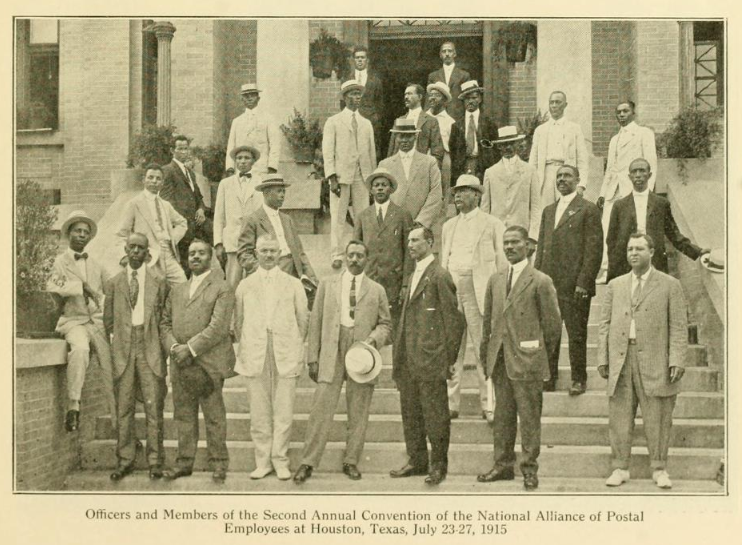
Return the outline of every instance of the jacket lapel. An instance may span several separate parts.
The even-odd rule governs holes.
[[[582,211],[582,203],[578,194],[572,201],[562,215],[557,226],[556,225],[555,231],[557,230],[567,223],[568,219],[572,217]],[[555,210],[556,213],[556,207]]]
[[[189,298],[186,307],[190,305],[194,301],[200,297],[203,292],[210,283],[212,279],[212,274],[214,273],[209,273],[204,279],[198,287],[194,293],[192,297]],[[188,288],[190,292],[190,284],[193,280],[193,275],[189,281]]]
[[[150,229],[155,234],[157,231],[155,219],[151,216],[146,197],[141,193],[140,198],[136,203],[136,206],[142,216],[148,225]]]
[[[633,195],[633,191],[629,196],[627,201],[629,218],[630,219],[631,231],[632,233],[636,231],[638,224],[638,220],[636,214],[636,207]],[[651,199],[651,194],[648,200],[647,213],[647,217],[649,217],[650,211],[650,206],[649,202],[653,199]]]
[[[416,179],[417,170],[420,166],[422,154],[415,149],[412,158],[410,169],[409,181],[411,186],[412,181]]]
[[[143,311],[145,328],[150,321],[150,317],[152,313],[157,292],[154,277],[148,268],[144,267],[146,277],[144,299],[144,307]]]
[[[526,266],[519,276],[514,286],[512,286],[510,294],[506,299],[504,310],[506,310],[520,295],[533,280],[533,271],[531,265],[526,265]],[[505,289],[507,284],[507,276],[505,276]]]
[[[643,286],[637,303],[637,307],[639,307],[650,292],[656,288],[659,281],[657,277],[657,271],[653,270],[650,274],[649,278],[644,286]],[[630,273],[629,280],[629,288],[631,291],[631,285],[632,279]]]
[[[430,280],[431,268],[433,266],[433,262],[427,266],[420,279],[410,299],[410,303],[416,299],[424,289]]]
[[[392,159],[393,165],[391,166],[395,169],[398,179],[404,180],[405,182],[402,187],[399,187],[398,190],[400,192],[397,196],[398,202],[403,203],[409,191],[410,187],[410,179],[406,178],[405,173],[399,153],[395,153]],[[412,174],[412,166],[411,164],[410,174]]]
[[[649,223],[649,219],[653,213],[656,209],[656,205],[657,201],[654,193],[650,191],[648,195],[647,203],[646,222],[647,226]],[[634,215],[636,209],[633,205],[632,208],[634,211]],[[633,199],[633,192],[632,194],[632,201]]]
[[[378,232],[379,234],[385,230],[387,226],[392,224],[396,214],[396,212],[393,207],[393,203],[389,200],[389,205],[387,208],[387,212],[382,221],[382,225],[378,227]],[[378,225],[377,221],[373,222]]]

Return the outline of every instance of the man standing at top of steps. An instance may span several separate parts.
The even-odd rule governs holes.
[[[687,310],[682,288],[678,280],[656,269],[651,264],[656,245],[649,234],[635,233],[630,236],[627,248],[627,255],[632,271],[609,281],[604,299],[599,330],[598,369],[601,376],[608,380],[610,438],[614,471],[606,482],[606,486],[618,486],[628,481],[632,439],[637,406],[641,407],[642,417],[654,482],[659,488],[668,489],[673,485],[666,469],[673,413],[683,374],[687,348]]]

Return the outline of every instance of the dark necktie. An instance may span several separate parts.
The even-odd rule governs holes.
[[[74,258],[76,261],[81,259],[85,260],[88,258],[88,254],[85,252],[81,253],[76,253],[74,254]]]
[[[379,207],[378,211],[377,220],[379,226],[380,228],[383,224],[383,216],[381,207]]]
[[[466,131],[466,152],[467,156],[473,156],[475,150],[476,132],[476,128],[473,113],[471,113],[469,119],[468,127]]]
[[[154,200],[155,204],[156,213],[157,217],[157,221],[159,226],[162,231],[165,231],[165,229],[163,221],[162,213],[160,209],[160,205],[159,198],[156,196]]]
[[[633,291],[632,296],[632,314],[634,309],[638,306],[639,299],[641,295],[642,287],[642,276],[637,278],[638,281]]]
[[[513,268],[512,265],[509,269],[507,280],[506,291],[506,298],[510,294],[512,287]]]
[[[354,138],[356,149],[358,149],[358,125],[355,112],[352,114],[352,118],[351,125],[354,136]]]
[[[136,270],[132,270],[131,278],[130,282],[129,289],[130,302],[132,309],[136,307],[139,291],[139,284]]]
[[[249,180],[251,177],[251,173],[248,173],[244,174],[240,174],[240,177],[239,177],[241,181]]]
[[[351,319],[354,319],[355,314],[356,300],[356,279],[353,275],[350,288],[349,299],[350,306],[349,313]]]

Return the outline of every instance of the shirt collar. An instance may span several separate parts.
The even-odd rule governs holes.
[[[274,266],[273,268],[269,270],[265,269],[264,268],[259,266],[258,268],[258,272],[263,279],[274,279],[277,275],[278,266]]]
[[[243,177],[247,177],[250,181],[252,178],[253,177],[251,172],[242,173],[238,171],[237,174],[237,179],[241,181],[242,176]]]
[[[409,152],[405,152],[400,149],[399,153],[402,159],[412,159],[413,156],[415,151],[415,150],[414,146]]]
[[[186,168],[184,164],[173,157],[173,162],[175,162],[181,169],[182,170],[186,170]]]
[[[503,157],[502,156],[502,161],[507,164],[511,165],[515,165],[518,161],[518,155],[516,154],[509,158]]]
[[[511,264],[511,268],[513,269],[513,274],[520,274],[528,264],[528,259],[526,258],[519,262],[514,264]]]
[[[445,107],[437,114],[432,113],[432,109],[427,111],[426,113],[431,116],[438,118],[442,118],[444,119],[449,118],[453,119],[447,111]]]
[[[75,254],[80,254],[85,252],[85,249],[84,249],[80,252],[78,252],[69,247],[67,248],[67,252],[72,259],[74,260]]]
[[[149,191],[145,189],[143,191],[145,198],[152,201],[155,200],[156,197],[158,197],[158,194],[154,194]]]
[[[562,117],[556,120],[554,119],[550,120],[552,121],[552,125],[560,126],[564,124],[565,118],[564,114]]]
[[[273,217],[278,218],[279,216],[279,211],[272,208],[263,203],[262,206],[264,210],[269,217]]]
[[[256,105],[254,109],[245,108],[245,113],[249,115],[256,115],[258,112],[259,105]]]
[[[467,121],[469,120],[471,115],[473,115],[476,123],[477,122],[478,124],[479,113],[480,115],[480,109],[478,109],[473,112],[465,111]]]
[[[350,118],[354,115],[352,114],[358,114],[358,111],[353,111],[346,107],[343,110],[344,115],[345,115],[349,118]]]
[[[142,274],[145,270],[146,265],[144,263],[136,270],[137,272],[137,278],[140,279],[144,276],[146,275]],[[127,276],[130,280],[131,279],[132,273],[134,270],[128,264],[126,268],[127,272]]]
[[[632,190],[633,195],[636,199],[636,197],[643,198],[647,198],[650,191],[648,186],[644,191],[640,192],[635,191],[637,190]]]
[[[632,121],[624,127],[621,127],[619,132],[626,132],[633,133],[637,126],[635,121]]]
[[[408,111],[408,118],[410,114],[411,115],[419,116],[422,112],[422,107],[420,106],[416,107],[418,108],[410,109]]]
[[[212,271],[209,269],[200,275],[192,274],[191,279],[192,282],[196,284],[200,284],[210,273]]]
[[[353,275],[348,269],[345,269],[344,274],[347,281],[348,282],[349,282],[355,277],[357,286],[362,280],[363,280],[365,276],[365,272],[361,272],[361,273],[357,275]]]
[[[454,62],[449,65],[443,64],[443,67],[444,71],[450,72],[451,71],[455,68],[455,62]]]
[[[431,253],[429,256],[418,262],[416,262],[415,269],[415,271],[421,271],[425,270],[426,267],[432,263],[434,259],[434,255]]]
[[[565,195],[560,196],[560,203],[562,203],[566,205],[569,205],[574,199],[577,195],[577,191],[575,191],[567,196],[563,196]]]
[[[460,216],[465,220],[469,220],[473,218],[478,214],[480,208],[476,207],[469,212],[467,213],[461,213]]]
[[[378,210],[381,209],[384,215],[385,216],[386,216],[391,199],[388,199],[385,203],[381,204],[379,204],[375,202],[374,204],[376,208],[377,213],[378,215]]]
[[[634,282],[638,282],[640,278],[643,282],[647,281],[653,269],[653,268],[650,264],[650,266],[646,272],[640,277],[638,276],[632,271],[632,281]]]

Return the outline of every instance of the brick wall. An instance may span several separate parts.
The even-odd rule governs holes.
[[[324,80],[311,77],[310,88],[309,111],[310,116],[319,118],[322,125],[328,117],[340,111],[339,98],[339,91],[341,82],[337,78],[334,71],[332,77]],[[340,20],[309,20],[309,36],[310,42],[319,37],[320,29],[323,28],[342,42],[344,40],[343,33],[343,22]]]
[[[217,38],[218,49],[222,52],[221,56],[222,70],[222,86],[220,90],[224,101],[223,107],[224,111],[223,122],[216,128],[215,135],[221,135],[222,142],[226,143],[231,125],[232,120],[244,111],[239,92],[241,84],[256,82],[257,75],[257,20],[225,20],[216,22],[218,31]]]
[[[509,113],[509,124],[513,125],[517,127],[517,119],[525,117],[530,117],[534,115],[538,109],[537,96],[536,76],[537,72],[535,59],[529,62],[516,63],[509,67],[509,79],[508,83],[509,105],[508,109]]]
[[[40,184],[43,189],[58,189],[60,185],[60,179],[62,174],[63,158],[63,148],[59,146],[25,146],[16,148],[16,182],[32,180]]]

